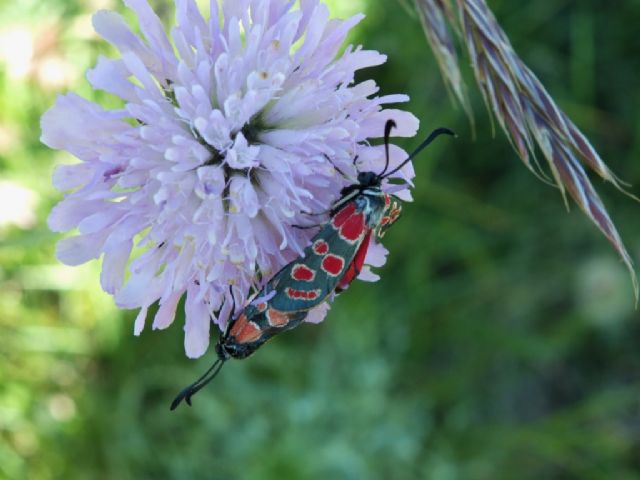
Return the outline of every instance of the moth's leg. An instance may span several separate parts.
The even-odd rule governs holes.
[[[327,160],[333,167],[336,171],[346,179],[348,179],[347,175],[339,168],[335,164],[328,155],[324,154],[323,155]]]
[[[317,224],[313,225],[304,226],[298,225],[292,225],[292,227],[298,229],[303,230],[307,230],[315,228],[321,227],[324,225],[322,224]]]

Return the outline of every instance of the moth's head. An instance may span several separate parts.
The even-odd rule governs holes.
[[[221,337],[218,341],[218,342],[215,346],[215,351],[218,357],[221,361],[225,361],[230,358],[230,354],[226,351],[223,337],[221,335]]]
[[[381,181],[380,176],[373,172],[360,172],[357,178],[359,186],[364,188],[368,187],[372,187],[379,186]]]

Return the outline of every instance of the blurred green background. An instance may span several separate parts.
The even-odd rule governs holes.
[[[524,168],[500,132],[494,137],[477,89],[472,85],[478,139],[473,141],[467,118],[450,102],[416,16],[390,0],[331,1],[334,14],[343,17],[361,9],[368,15],[351,40],[390,54],[386,66],[365,72],[377,78],[383,93],[406,92],[413,98],[408,108],[422,119],[421,136],[439,125],[457,130],[458,140],[442,139],[417,161],[416,200],[385,239],[391,254],[380,283],[356,283],[337,300],[326,323],[304,327],[277,338],[248,361],[230,363],[216,382],[196,397],[195,407],[169,412],[168,406],[175,393],[207,368],[214,353],[194,363],[184,357],[181,318],[168,330],[132,337],[133,312],[119,312],[99,287],[98,263],[72,269],[59,264],[52,255],[57,236],[48,232],[44,219],[60,196],[49,183],[54,164],[71,160],[39,144],[39,116],[53,103],[56,93],[72,90],[107,105],[114,100],[91,91],[82,75],[100,52],[114,54],[91,32],[90,13],[101,7],[125,11],[118,0],[24,0],[0,4],[0,479],[425,479],[434,480],[535,479],[640,479],[640,325],[627,273],[606,241],[575,207],[567,214],[558,191],[541,183]],[[637,0],[540,0],[533,2],[489,1],[516,48],[616,172],[640,186],[640,42],[637,32],[640,4]],[[599,181],[595,181],[635,260],[640,258],[640,206]],[[168,20],[173,13],[169,2],[155,2]]]

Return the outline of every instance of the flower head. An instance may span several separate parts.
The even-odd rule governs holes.
[[[179,300],[185,296],[185,350],[190,357],[201,356],[208,347],[211,321],[223,327],[235,305],[243,305],[253,291],[305,248],[313,231],[294,228],[295,224],[311,223],[309,213],[325,212],[349,181],[339,171],[354,179],[358,169],[380,171],[385,161],[382,148],[368,145],[368,139],[382,136],[385,121],[391,117],[397,122],[396,136],[413,136],[418,128],[417,118],[400,110],[382,110],[384,104],[407,101],[405,95],[375,96],[378,90],[373,80],[354,84],[355,71],[384,63],[385,57],[377,52],[350,47],[338,54],[348,31],[362,19],[362,14],[345,21],[330,20],[327,7],[316,0],[303,1],[297,11],[288,0],[237,0],[211,4],[211,19],[205,20],[193,0],[176,0],[176,25],[169,36],[146,0],[124,0],[137,14],[144,40],[133,33],[117,13],[102,10],[93,17],[96,31],[120,51],[120,59],[101,58],[87,77],[94,88],[104,90],[124,100],[122,108],[110,111],[73,94],[62,96],[42,118],[42,142],[53,148],[67,150],[81,162],[59,167],[54,174],[54,185],[67,194],[49,216],[50,229],[61,232],[77,228],[78,234],[60,241],[56,253],[61,261],[73,266],[103,256],[101,284],[121,308],[141,309],[135,323],[135,334],[142,332],[150,305],[160,302],[152,328],[166,328],[172,323]],[[369,254],[373,267],[384,263],[384,249],[378,245]],[[392,148],[392,163],[407,157],[401,149]],[[407,181],[414,175],[410,163],[398,174]]]

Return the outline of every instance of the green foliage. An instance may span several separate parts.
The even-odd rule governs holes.
[[[229,363],[215,383],[195,398],[194,407],[168,412],[173,395],[203,371],[213,356],[191,363],[183,355],[181,319],[168,331],[131,336],[133,314],[119,312],[99,289],[98,264],[72,269],[59,265],[52,255],[56,236],[48,232],[44,219],[59,197],[48,180],[54,163],[70,160],[39,145],[39,116],[53,101],[54,93],[68,88],[105,103],[111,100],[90,91],[81,75],[105,46],[87,34],[90,11],[109,1],[17,1],[0,7],[0,33],[21,28],[36,38],[28,71],[21,73],[5,58],[0,60],[0,191],[8,192],[6,180],[32,191],[35,221],[0,228],[0,479],[147,479],[297,478],[478,480],[511,479],[636,479],[640,471],[640,326],[626,272],[611,249],[577,209],[566,213],[559,192],[539,182],[524,168],[500,132],[495,138],[477,91],[472,90],[478,137],[473,142],[467,118],[450,103],[418,21],[393,1],[363,1],[368,16],[353,40],[389,54],[387,65],[372,72],[385,93],[406,91],[413,97],[410,107],[423,121],[421,133],[445,125],[459,132],[458,140],[441,139],[417,163],[415,200],[386,237],[391,256],[377,284],[356,283],[336,302],[326,323],[304,327],[277,338],[248,361]],[[589,136],[607,162],[625,179],[640,185],[640,139],[637,30],[629,20],[640,16],[640,6],[634,0],[624,0],[605,10],[596,0],[530,2],[527,6],[498,0],[490,2],[515,46],[566,111]],[[633,256],[638,257],[640,239],[637,204],[604,185],[600,190]],[[56,82],[42,65],[53,58],[62,61],[67,76]],[[16,199],[2,195],[1,201],[17,209]]]

